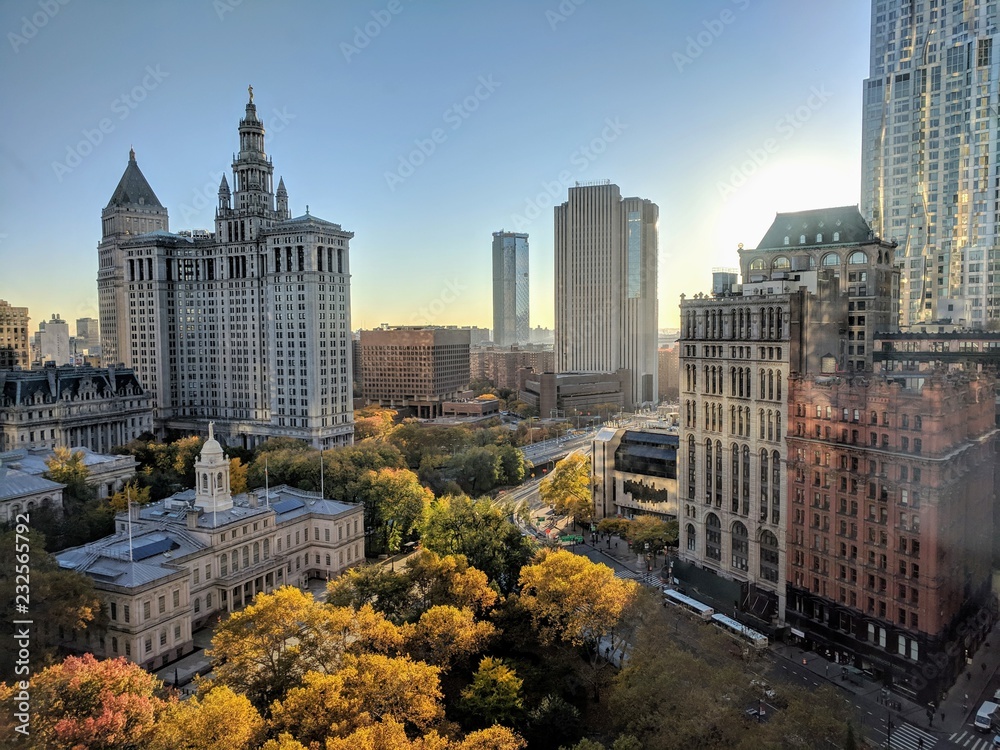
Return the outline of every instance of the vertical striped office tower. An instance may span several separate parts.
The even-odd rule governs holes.
[[[633,406],[657,400],[657,330],[658,316],[657,293],[657,230],[658,206],[645,198],[622,198],[619,186],[603,181],[569,188],[569,200],[555,208],[555,278],[556,372],[613,372],[623,368],[631,371]]]
[[[996,326],[1000,317],[1000,253],[997,236],[1000,219],[1000,186],[995,184],[1000,132],[997,128],[1000,58],[996,52],[998,4],[958,0],[940,3],[905,0],[872,0],[870,74],[864,83],[862,189],[862,212],[877,236],[897,242],[896,261],[901,270],[901,325],[946,318],[975,327]]]
[[[500,231],[493,233],[492,253],[493,265],[493,343],[498,346],[506,346],[529,343],[529,257],[528,234]]]

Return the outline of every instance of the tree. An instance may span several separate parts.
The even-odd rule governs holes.
[[[630,520],[623,518],[607,517],[600,520],[597,524],[597,531],[601,533],[626,537],[631,524]]]
[[[544,696],[536,707],[529,711],[527,737],[530,748],[557,748],[562,745],[574,742],[580,738],[582,725],[580,711],[574,706],[558,695],[549,694]]]
[[[192,487],[195,483],[194,466],[199,457],[205,441],[197,435],[179,438],[173,444],[175,454],[173,469],[178,478],[179,483],[185,487]]]
[[[53,661],[64,642],[59,632],[76,636],[82,640],[84,635],[99,633],[107,624],[107,615],[95,590],[92,579],[77,572],[60,568],[56,560],[43,550],[43,540],[37,532],[28,531],[27,542],[17,538],[16,529],[0,534],[0,615],[7,624],[24,617],[16,612],[17,576],[30,569],[31,585],[31,617],[38,625],[32,629],[28,664],[33,674],[37,674],[47,663]],[[0,680],[21,680],[15,674],[15,661],[18,656],[18,648],[0,648]]]
[[[421,485],[416,475],[411,470],[385,468],[367,472],[362,479],[358,497],[365,505],[365,527],[374,532],[371,542],[371,552],[398,552],[404,539],[410,538],[423,514],[425,509],[433,499],[432,493]]]
[[[427,508],[420,526],[422,546],[441,555],[463,555],[471,566],[483,572],[499,589],[502,594],[510,593],[515,587],[520,570],[532,555],[532,544],[510,519],[510,508],[496,506],[487,499],[470,500],[466,495],[439,497]]]
[[[446,475],[453,479],[467,492],[475,494],[485,493],[496,487],[501,473],[502,466],[498,452],[495,447],[473,447],[454,455],[446,461],[443,468]]]
[[[392,719],[410,730],[425,731],[444,718],[438,668],[403,657],[396,658],[377,654],[349,655],[339,670],[332,673],[308,672],[301,687],[291,688],[285,698],[272,706],[272,724],[278,731],[286,731],[303,743],[320,742],[326,737],[346,736],[360,728]]]
[[[448,672],[454,665],[464,663],[473,655],[483,650],[495,632],[495,627],[489,622],[476,622],[473,611],[446,605],[432,607],[423,613],[417,623],[405,626],[404,635],[407,651],[414,658],[439,667],[442,672]]]
[[[367,604],[393,621],[401,621],[413,605],[412,584],[409,576],[403,571],[395,572],[382,565],[365,565],[344,570],[340,576],[327,583],[327,600],[331,605],[359,609]]]
[[[206,693],[203,698],[193,697],[169,706],[158,721],[149,746],[151,750],[250,750],[255,747],[264,723],[259,714],[246,697],[235,693],[227,686],[218,686]]]
[[[529,613],[543,643],[561,641],[579,646],[589,642],[593,643],[610,633],[620,621],[625,610],[635,598],[638,586],[634,581],[618,579],[611,568],[563,550],[540,550],[534,564],[523,567],[520,575],[521,603]]]
[[[122,489],[116,492],[108,499],[108,503],[115,512],[122,512],[127,509],[130,502],[140,506],[148,504],[151,500],[151,489],[147,486],[141,488],[137,479],[133,479],[126,483]]]
[[[84,461],[84,454],[80,451],[73,452],[68,448],[59,446],[54,449],[53,456],[45,461],[48,470],[43,475],[52,481],[66,485],[65,492],[82,501],[91,495],[87,483],[90,472]]]
[[[61,663],[47,668],[34,676],[30,681],[32,746],[67,750],[81,748],[89,750],[145,750],[154,731],[156,718],[169,704],[162,697],[162,682],[139,666],[122,658],[99,661],[91,653],[81,657],[69,656]],[[2,720],[7,720],[9,711],[5,711]]]
[[[664,521],[652,515],[641,515],[630,521],[626,531],[630,546],[633,551],[639,553],[647,549],[652,551],[664,549],[669,546],[676,546],[678,534],[678,524],[676,520]]]
[[[523,738],[504,726],[494,726],[471,733],[458,743],[455,750],[521,750],[528,746]]]
[[[470,566],[463,555],[440,556],[431,550],[422,549],[406,561],[405,568],[416,608],[422,612],[435,605],[450,605],[460,608],[468,608],[479,615],[493,606],[498,597],[485,573]]]
[[[384,439],[393,428],[395,419],[398,415],[397,410],[370,407],[355,411],[354,436],[356,441]]]
[[[593,518],[594,508],[590,482],[591,460],[589,456],[573,452],[557,463],[552,473],[541,481],[539,488],[540,497],[544,503],[554,508],[557,513],[572,516],[576,521],[586,522]]]
[[[248,488],[247,481],[248,471],[248,467],[239,457],[234,457],[229,460],[230,468],[230,491],[233,496],[239,495],[245,493]]]
[[[523,682],[512,668],[501,659],[485,657],[481,661],[470,685],[461,691],[461,704],[465,712],[483,725],[497,724],[511,725],[520,719],[523,711],[523,701],[521,693]]]

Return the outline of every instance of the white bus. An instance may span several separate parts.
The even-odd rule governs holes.
[[[742,641],[747,643],[756,650],[761,651],[767,648],[769,644],[768,638],[764,635],[723,614],[716,613],[711,618],[714,624],[719,627],[728,634]]]
[[[683,608],[699,617],[702,620],[709,621],[715,612],[712,608],[673,589],[665,588],[663,592],[666,601]]]

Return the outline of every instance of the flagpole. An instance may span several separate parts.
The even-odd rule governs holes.
[[[320,460],[321,470],[320,474],[321,492],[321,498],[325,498],[324,473],[323,452],[321,447],[320,454]]]
[[[268,467],[267,456],[265,453],[265,505],[269,507],[269,480]]]
[[[132,534],[131,503],[129,488],[126,483],[127,512],[128,520],[128,530],[129,552],[129,561],[133,563]]]

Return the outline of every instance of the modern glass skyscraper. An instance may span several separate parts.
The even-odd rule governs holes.
[[[529,257],[528,234],[499,231],[493,233],[493,343],[499,346],[507,346],[515,344],[525,344],[529,342]]]
[[[647,199],[622,197],[618,186],[605,181],[570,188],[568,201],[555,208],[555,282],[556,372],[613,372],[623,368],[631,370],[632,398],[636,404],[657,401],[658,334],[657,277],[657,234],[658,206]]]
[[[993,50],[998,28],[998,4],[964,0],[872,0],[870,74],[864,85],[863,118],[862,211],[877,236],[899,242],[895,260],[901,269],[901,325],[949,317],[975,327],[995,326],[1000,318],[1000,251],[997,235],[1000,218],[1000,186],[997,172],[1000,60]]]

